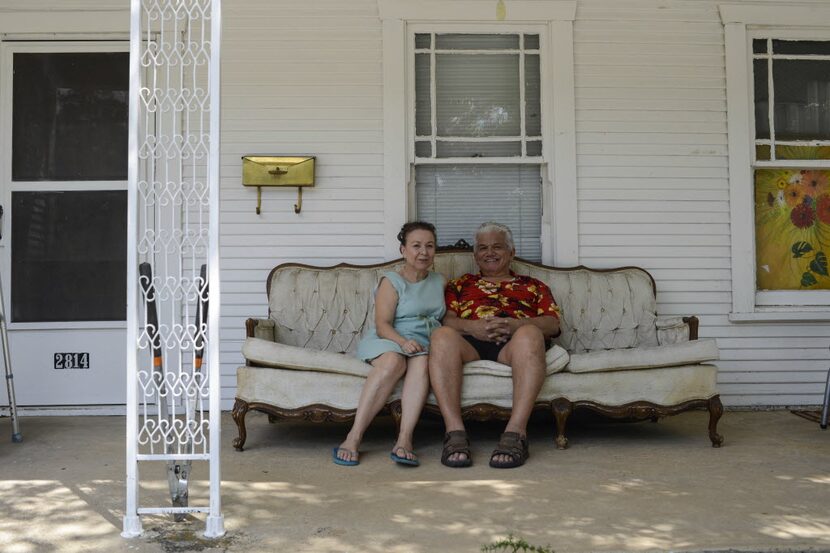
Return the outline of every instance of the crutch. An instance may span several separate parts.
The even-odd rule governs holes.
[[[821,418],[820,425],[821,429],[826,430],[828,423],[828,412],[830,409],[830,368],[828,371],[826,383],[825,388],[823,408]]]
[[[7,322],[2,289],[2,285],[0,285],[0,338],[2,339],[5,370],[5,374],[9,404],[10,415],[12,427],[12,442],[19,443],[23,440],[19,427],[12,369],[8,342]],[[0,216],[2,216],[2,208],[0,208]]]
[[[153,349],[153,379],[156,383],[157,391],[156,397],[160,420],[172,425],[169,414],[166,375],[163,364],[162,345],[159,328],[155,289],[153,285],[152,269],[150,263],[144,262],[139,265],[140,282],[147,307],[146,325]],[[187,474],[182,480],[182,465],[170,459],[167,463],[167,478],[173,507],[187,507]],[[165,440],[165,454],[173,454],[172,445]],[[184,521],[185,513],[174,513],[174,521]]]

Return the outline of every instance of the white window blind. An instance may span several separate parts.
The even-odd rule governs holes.
[[[419,217],[436,225],[441,244],[455,243],[461,238],[471,243],[474,230],[482,223],[488,221],[497,221],[509,226],[513,232],[518,256],[535,261],[541,259],[540,222],[541,180],[538,165],[434,165],[420,166],[416,174],[416,188]]]

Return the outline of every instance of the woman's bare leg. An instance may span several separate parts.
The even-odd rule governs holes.
[[[408,359],[401,400],[401,416],[400,431],[393,450],[399,457],[402,453],[399,448],[407,450],[405,454],[406,458],[415,460],[416,456],[412,453],[413,447],[413,437],[414,429],[418,421],[429,391],[428,355],[420,355]]]
[[[369,373],[361,394],[352,428],[337,453],[338,458],[344,460],[357,460],[357,453],[364,434],[370,423],[385,404],[396,384],[404,374],[406,370],[406,359],[403,355],[393,352],[387,352],[372,360],[372,368]]]

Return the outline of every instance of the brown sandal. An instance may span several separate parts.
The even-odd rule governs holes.
[[[458,468],[471,466],[472,462],[470,447],[470,443],[465,430],[459,430],[446,433],[444,439],[441,463],[449,467]],[[467,459],[448,460],[454,454],[465,454]]]
[[[501,436],[496,448],[492,453],[489,465],[494,468],[514,468],[523,465],[529,456],[529,451],[527,439],[516,432],[504,432]],[[495,462],[495,456],[504,455],[509,456],[512,460],[505,462]]]

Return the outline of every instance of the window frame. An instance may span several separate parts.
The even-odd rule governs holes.
[[[499,20],[493,5],[473,1],[443,2],[439,0],[377,0],[383,29],[384,202],[384,253],[387,258],[399,257],[398,245],[395,237],[401,224],[407,220],[414,204],[414,28],[421,32],[460,32],[495,33],[531,32],[540,35],[540,76],[542,121],[543,213],[541,235],[543,264],[578,265],[578,248],[573,40],[573,22],[576,10],[576,0],[558,0],[542,3],[527,0],[511,2],[503,19]],[[550,56],[545,59],[544,46]]]
[[[756,162],[755,149],[754,88],[752,40],[757,38],[830,40],[830,26],[816,26],[815,21],[830,21],[830,8],[821,6],[781,6],[750,4],[720,4],[719,9],[725,33],[730,204],[732,296],[732,311],[728,314],[731,322],[782,321],[830,321],[830,290],[757,291],[754,207],[754,168],[772,167],[830,168],[830,160],[799,160],[784,162]]]

